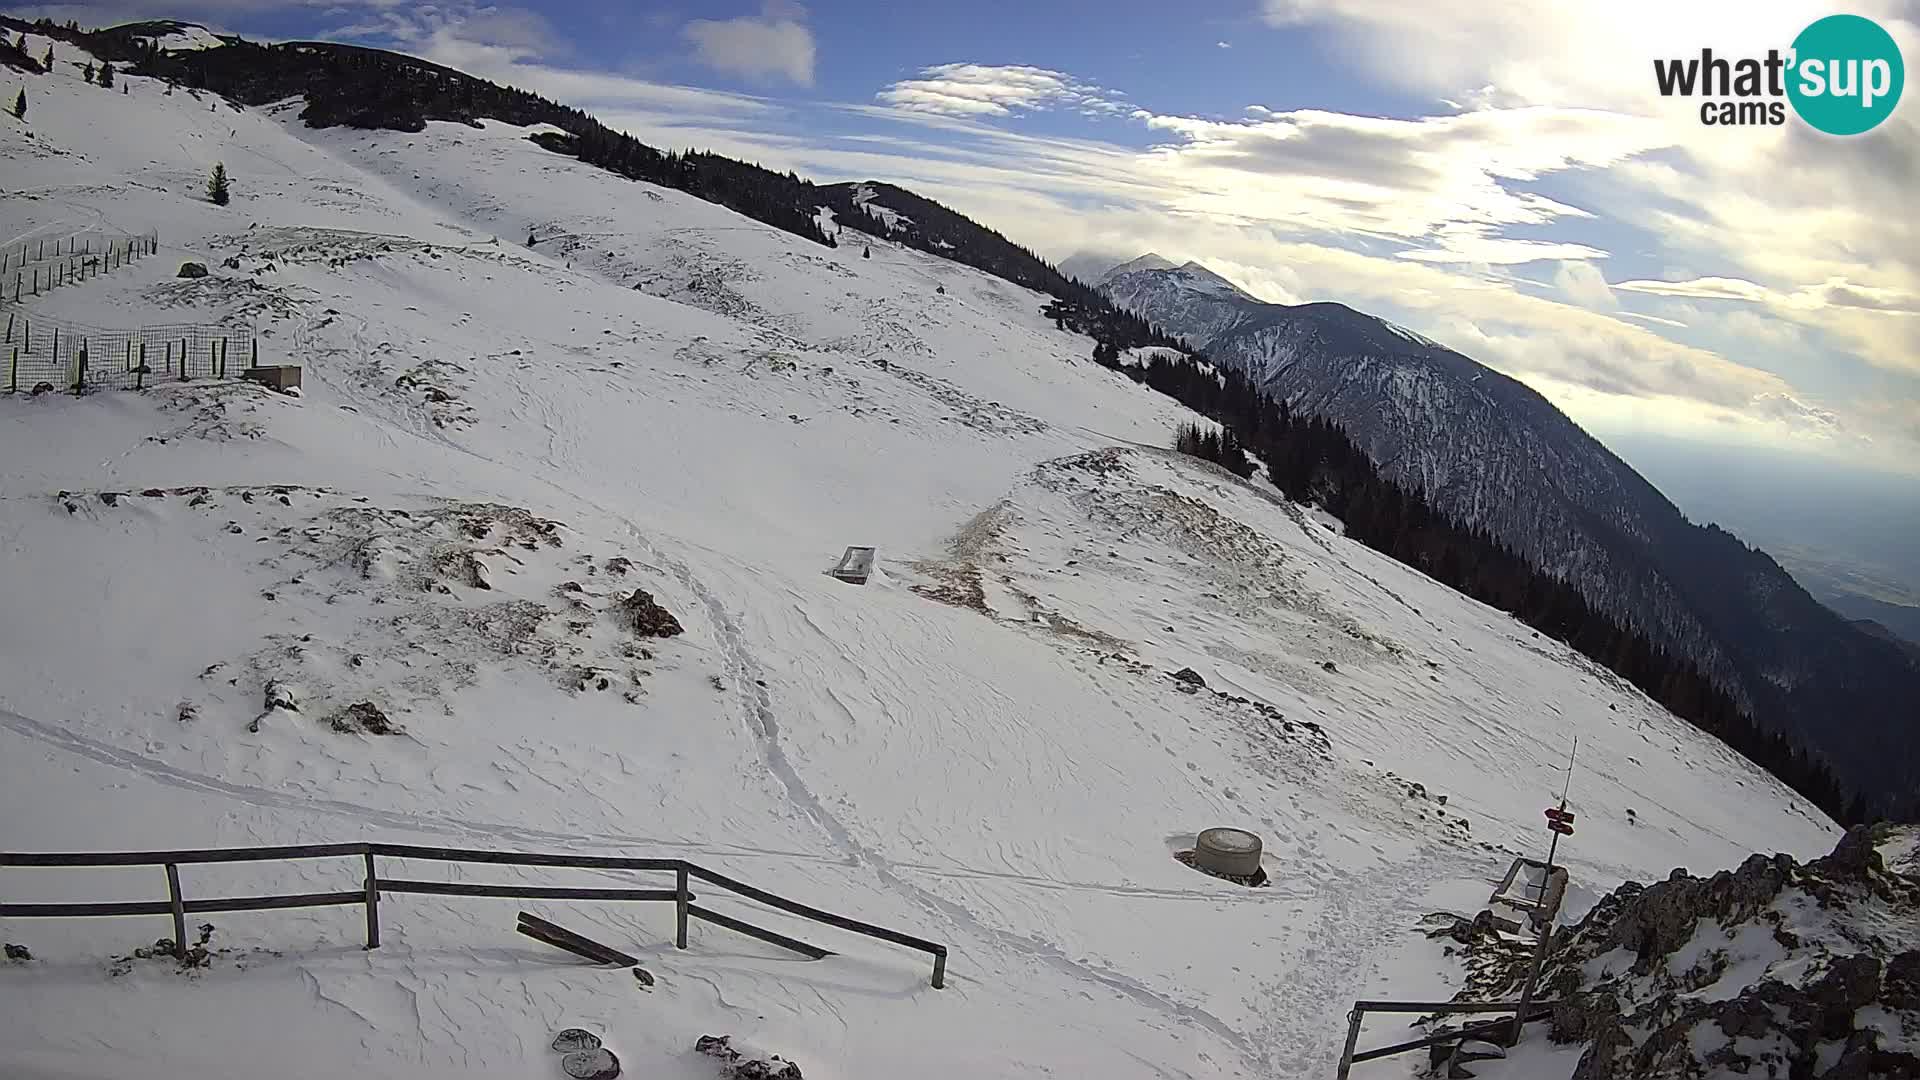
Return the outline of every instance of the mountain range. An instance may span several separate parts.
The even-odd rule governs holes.
[[[1886,809],[1902,808],[1920,783],[1920,742],[1912,741],[1920,674],[1910,650],[1852,623],[1816,601],[1772,558],[1719,527],[1694,525],[1651,484],[1532,388],[1413,331],[1336,303],[1285,305],[1260,301],[1196,262],[1178,266],[1151,254],[1101,271],[1092,281],[1104,294],[1227,367],[1243,372],[1292,409],[1338,422],[1390,476],[1422,492],[1430,504],[1459,523],[1486,531],[1548,573],[1572,583],[1596,606],[1709,672],[1766,726],[1825,756],[1846,785]]]

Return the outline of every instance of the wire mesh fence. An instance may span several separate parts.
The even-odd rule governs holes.
[[[155,382],[240,377],[245,370],[258,364],[258,338],[253,326],[238,324],[160,324],[131,329],[106,329],[41,318],[16,310],[0,317],[5,322],[5,337],[0,343],[0,392],[13,393],[53,390],[80,392],[96,389],[140,389]]]
[[[18,304],[29,298],[112,271],[157,251],[157,232],[151,230],[138,234],[87,232],[61,237],[20,242],[0,250],[0,301]]]

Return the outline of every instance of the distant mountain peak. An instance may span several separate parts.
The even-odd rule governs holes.
[[[1170,270],[1176,268],[1176,264],[1154,252],[1149,252],[1112,268],[1103,275],[1103,281],[1122,274],[1152,270]]]

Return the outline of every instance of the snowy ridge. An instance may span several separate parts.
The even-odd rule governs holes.
[[[161,255],[39,301],[39,314],[100,325],[247,317],[261,329],[263,359],[304,365],[303,397],[210,380],[133,393],[0,399],[0,656],[0,850],[129,849],[373,839],[634,854],[686,853],[788,896],[949,943],[949,990],[887,946],[766,919],[840,954],[814,964],[710,926],[680,952],[658,907],[550,903],[528,909],[641,956],[659,985],[568,962],[513,935],[513,902],[417,897],[382,904],[383,947],[360,951],[352,908],[215,916],[209,967],[116,957],[153,942],[166,920],[0,920],[34,959],[0,964],[0,1073],[31,1078],[294,1076],[522,1077],[549,1070],[555,1029],[596,1028],[637,1075],[711,1078],[694,1040],[727,1033],[820,1076],[1306,1076],[1326,1072],[1347,1001],[1419,980],[1444,983],[1407,932],[1423,911],[1463,902],[1517,850],[1531,850],[1571,732],[1582,733],[1581,840],[1565,849],[1584,897],[1673,865],[1735,862],[1753,849],[1825,850],[1837,831],[1800,799],[1561,645],[1362,547],[1269,489],[1159,449],[1191,414],[1086,359],[1091,342],[1054,329],[1039,294],[886,240],[829,250],[681,193],[626,181],[528,143],[524,128],[433,123],[419,134],[301,127],[298,102],[241,111],[132,76],[110,97],[63,71],[36,83],[30,125],[0,124],[10,174],[0,238],[59,228],[161,229]],[[355,888],[357,868],[322,861],[188,870],[193,896]],[[1252,890],[1193,873],[1171,856],[1216,823],[1260,831],[1272,885]],[[145,875],[6,870],[8,901],[155,899]],[[643,637],[620,612],[637,589],[673,614],[681,634]],[[856,588],[822,573],[849,543],[879,548],[874,580]],[[211,159],[234,173],[234,205],[214,208],[199,193]],[[624,877],[501,873],[473,878],[587,885]],[[215,269],[188,290],[169,271],[187,258]],[[269,682],[296,707],[267,708]]]
[[[1459,522],[1484,528],[1546,573],[1566,581],[1619,624],[1639,627],[1660,647],[1691,660],[1720,683],[1761,724],[1830,762],[1842,787],[1903,815],[1920,771],[1920,754],[1895,740],[1893,753],[1869,750],[1906,721],[1897,703],[1920,691],[1920,672],[1897,644],[1865,633],[1819,605],[1770,558],[1723,532],[1692,524],[1658,490],[1532,388],[1407,329],[1336,303],[1267,304],[1205,282],[1184,267],[1117,274],[1101,286],[1110,298],[1206,352],[1215,363],[1239,370],[1298,413],[1330,417],[1394,480],[1420,491],[1431,506]]]

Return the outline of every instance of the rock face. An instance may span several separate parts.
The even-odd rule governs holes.
[[[1863,826],[1850,831],[1830,855],[1801,864],[1786,855],[1753,855],[1737,869],[1699,878],[1677,869],[1667,880],[1647,886],[1629,882],[1601,901],[1580,923],[1559,933],[1544,976],[1548,995],[1561,1003],[1551,1020],[1554,1040],[1587,1043],[1573,1080],[1741,1075],[1843,1080],[1872,1077],[1920,1079],[1920,880],[1886,870],[1876,845],[1889,837]]]
[[[655,601],[651,594],[641,589],[637,589],[628,597],[614,605],[615,618],[622,626],[643,637],[668,637],[682,634],[683,628],[674,616]]]

